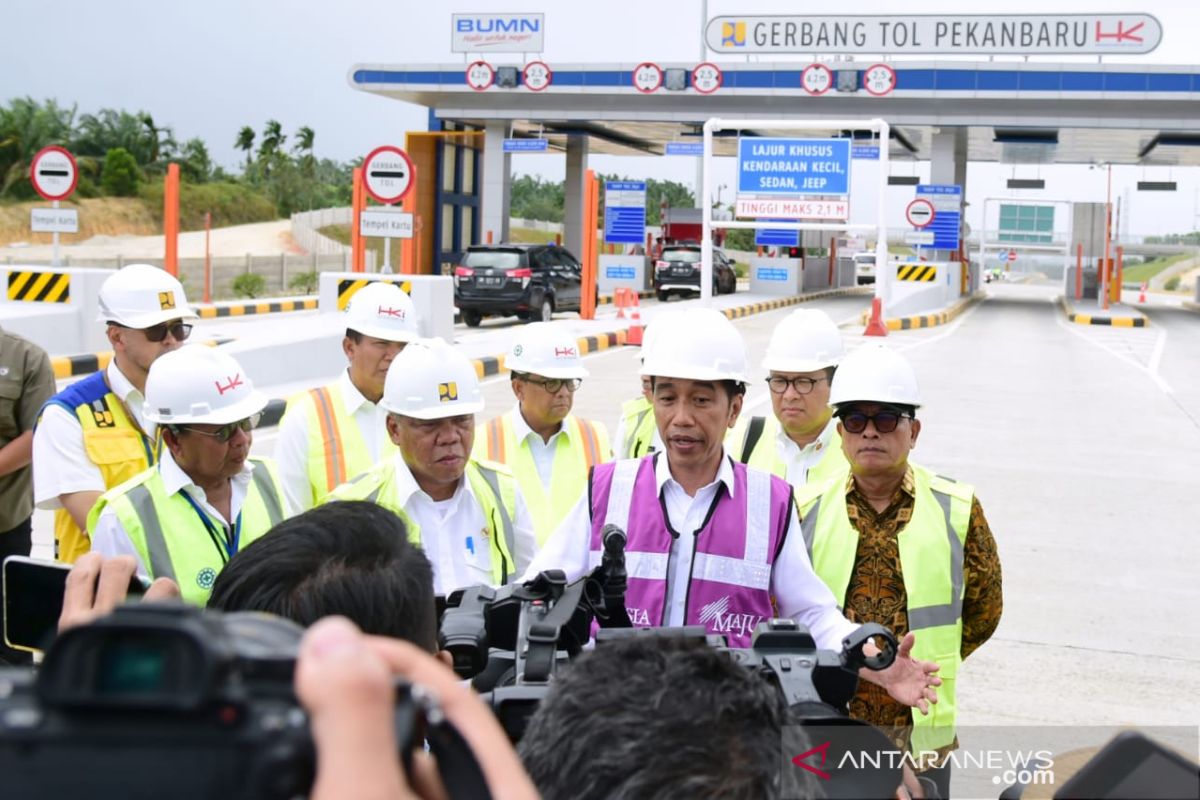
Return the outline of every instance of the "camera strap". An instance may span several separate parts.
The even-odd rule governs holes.
[[[528,683],[548,681],[554,666],[560,633],[563,627],[572,619],[583,596],[585,581],[577,581],[566,587],[551,610],[538,622],[531,624],[526,637],[527,647],[524,663],[524,681]]]
[[[492,796],[481,768],[469,745],[454,726],[444,719],[439,722],[429,724],[425,732],[430,751],[436,760],[437,768],[448,797],[452,800],[490,800]]]

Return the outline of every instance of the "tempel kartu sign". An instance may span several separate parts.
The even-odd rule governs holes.
[[[751,138],[743,137],[738,141],[738,195],[775,195],[808,196],[848,195],[851,157],[851,139],[790,139],[759,137]]]

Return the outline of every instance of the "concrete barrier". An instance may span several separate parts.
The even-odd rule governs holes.
[[[890,261],[887,269],[892,270],[891,299],[885,304],[884,313],[887,318],[901,317],[937,311],[946,308],[961,299],[962,273],[960,262],[907,261],[898,263]]]
[[[103,282],[114,271],[84,268],[12,265],[4,267],[6,291],[0,301],[0,325],[36,343],[53,356],[109,349],[104,327],[97,319],[97,295]]]
[[[650,285],[649,281],[648,260],[645,255],[611,255],[606,254],[598,256],[597,280],[599,293],[612,294],[616,288],[628,288],[640,293],[648,289]]]
[[[442,338],[449,342],[454,340],[454,312],[453,279],[448,276],[410,275],[388,275],[347,272],[337,273],[324,273],[320,276],[318,307],[322,317],[343,311],[354,293],[370,282],[382,280],[398,285],[411,296],[418,315],[421,336]]]
[[[794,258],[780,258],[752,257],[749,265],[750,291],[756,294],[779,295],[796,295],[802,291],[802,260]]]

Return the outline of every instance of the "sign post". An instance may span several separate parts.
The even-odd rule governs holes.
[[[52,202],[53,209],[57,212],[60,207],[60,201],[70,196],[75,189],[78,181],[78,169],[73,155],[62,147],[52,145],[43,148],[32,158],[30,169],[30,178],[34,189],[43,198]],[[52,230],[52,266],[60,266],[59,249],[59,234],[62,226],[55,226]]]
[[[400,202],[410,191],[415,178],[415,168],[406,152],[398,147],[385,145],[370,152],[363,161],[363,185],[367,194],[384,205],[390,206]],[[391,210],[364,211],[359,217],[360,235],[384,236],[384,254],[381,272],[391,273],[390,254],[390,242],[393,237],[411,239],[413,235],[413,222],[411,214],[398,214]]]

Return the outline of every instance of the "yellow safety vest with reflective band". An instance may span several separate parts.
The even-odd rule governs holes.
[[[778,420],[773,414],[765,417],[752,417],[735,427],[729,436],[730,448],[736,458],[751,467],[765,471],[787,480],[787,464],[779,453],[777,438],[780,428]],[[820,459],[807,471],[806,484],[820,483],[845,473],[850,469],[842,448],[842,439],[836,428],[836,423],[831,420],[828,424],[834,426],[831,437]],[[745,452],[749,435],[755,424],[755,420],[763,420],[761,431],[749,454]]]
[[[650,453],[656,427],[652,403],[643,396],[640,395],[622,404],[622,413],[624,441],[618,443],[621,451],[618,455],[619,459],[639,458]]]
[[[287,413],[301,408],[307,412],[308,444],[307,476],[311,492],[309,507],[318,504],[334,489],[351,478],[369,470],[374,463],[357,421],[345,409],[343,393],[336,383],[294,395],[289,399]],[[381,447],[380,461],[389,460],[396,452],[396,446],[389,441]]]
[[[515,563],[511,554],[515,548],[516,481],[504,465],[470,459],[465,470],[465,476],[489,526],[485,533],[489,541],[494,585],[503,585],[513,577]],[[392,511],[403,519],[407,527],[409,540],[416,545],[421,545],[421,532],[419,526],[396,501],[396,487],[395,462],[394,457],[378,464],[367,472],[338,487],[326,497],[324,502],[359,500],[374,502]]]
[[[973,487],[935,474],[912,463],[915,482],[915,500],[911,519],[897,535],[903,580],[907,598],[908,626],[916,635],[912,658],[938,662],[942,684],[938,689],[938,701],[927,716],[913,709],[912,752],[935,751],[954,742],[956,711],[956,676],[961,663],[962,607],[964,592],[964,551],[974,493]],[[848,519],[845,479],[834,478],[821,484],[811,484],[796,491],[802,531],[815,570],[843,606],[855,562],[859,535]]]
[[[47,402],[56,404],[75,414],[81,423],[84,449],[87,456],[99,469],[106,490],[111,490],[157,463],[157,444],[130,419],[120,399],[110,391],[103,371],[98,371],[66,389]],[[54,511],[54,534],[56,542],[56,558],[63,563],[73,563],[90,549],[90,538],[77,525],[64,507]]]
[[[152,579],[168,576],[179,585],[183,601],[202,606],[206,604],[216,577],[229,557],[212,538],[191,503],[178,492],[168,495],[164,489],[160,470],[151,468],[104,494],[92,509],[88,519],[89,528],[93,527],[104,508],[111,505]],[[241,516],[239,550],[259,538],[283,520],[282,490],[271,463],[258,459],[249,459],[253,465],[250,485],[240,511]],[[222,520],[210,520],[216,530],[223,533],[226,526]]]
[[[530,449],[517,440],[511,414],[505,414],[477,427],[473,455],[477,459],[485,458],[490,461],[507,465],[517,481],[534,523],[538,546],[541,547],[587,490],[587,481],[592,467],[611,459],[609,441],[604,426],[569,415],[562,424],[569,435],[556,439],[549,495],[545,490]]]

